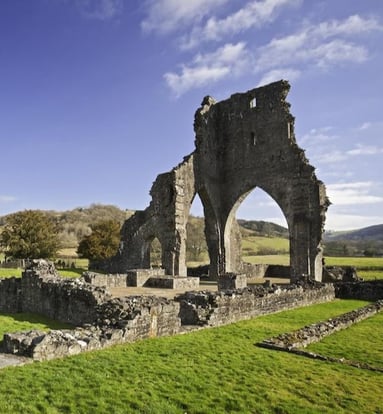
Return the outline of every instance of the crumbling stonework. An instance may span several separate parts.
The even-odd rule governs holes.
[[[77,325],[81,325],[87,323],[93,323],[97,318],[96,306],[111,298],[110,293],[105,288],[91,285],[79,279],[75,279],[61,278],[56,271],[53,264],[44,260],[34,260],[23,273],[21,278],[13,278],[0,280],[0,312],[14,313],[23,312],[40,314],[62,322]]]
[[[195,137],[195,151],[171,171],[158,176],[151,189],[152,201],[146,210],[136,212],[122,227],[120,251],[108,265],[110,270],[117,273],[126,273],[129,269],[150,268],[150,243],[157,236],[162,248],[162,265],[167,275],[186,275],[186,226],[191,205],[197,193],[203,204],[205,219],[205,232],[210,260],[209,277],[216,278],[229,272],[241,273],[241,253],[240,236],[235,221],[236,210],[247,195],[258,186],[273,198],[283,211],[290,231],[290,274],[293,279],[306,275],[318,281],[322,279],[322,235],[328,202],[324,184],[318,180],[302,149],[296,143],[294,131],[294,118],[289,111],[289,105],[285,100],[290,87],[287,81],[279,81],[269,85],[232,95],[229,99],[219,102],[210,97],[205,97],[200,108],[196,111],[194,123]]]
[[[66,356],[119,344],[157,336],[172,335],[206,327],[219,326],[258,316],[303,306],[330,301],[337,297],[344,298],[348,297],[371,300],[383,299],[383,281],[357,283],[325,284],[313,282],[282,286],[257,286],[214,292],[190,292],[177,296],[174,300],[153,296],[132,296],[112,298],[105,287],[91,285],[82,280],[75,282],[60,278],[52,265],[43,261],[36,261],[23,275],[21,279],[10,279],[0,280],[0,312],[20,312],[25,311],[37,313],[65,322],[77,325],[75,329],[59,330],[48,332],[34,331],[5,334],[2,346],[6,352],[39,360],[43,360]],[[111,275],[113,286],[120,281]],[[4,301],[4,296],[10,293],[11,297]]]

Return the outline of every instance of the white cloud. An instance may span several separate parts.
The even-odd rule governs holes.
[[[258,86],[266,85],[267,84],[283,79],[288,79],[290,82],[295,80],[298,79],[301,74],[300,70],[289,68],[281,68],[277,69],[274,69],[269,71],[264,74],[258,84]]]
[[[235,34],[245,31],[252,27],[259,27],[275,19],[279,11],[286,6],[296,6],[302,3],[302,0],[259,0],[249,2],[242,8],[220,20],[214,16],[209,18],[203,25],[194,27],[191,33],[183,38],[180,45],[184,49],[189,49],[198,46],[203,42],[214,41],[219,41]]]
[[[322,37],[327,38],[332,36],[341,35],[351,36],[353,35],[365,33],[378,30],[383,30],[383,26],[374,18],[363,18],[358,15],[353,15],[342,21],[333,20],[328,22],[323,22],[314,28],[313,32]]]
[[[274,38],[266,45],[259,49],[259,55],[257,59],[257,71],[261,72],[267,69],[271,69],[282,66],[293,67],[304,64],[323,68],[327,68],[333,65],[344,63],[362,63],[368,59],[368,51],[366,47],[358,43],[360,40],[359,34],[378,30],[382,30],[382,26],[374,19],[365,19],[356,15],[348,18],[342,21],[334,20],[316,25],[306,25],[302,30],[281,38]],[[349,37],[355,35],[355,42],[342,38],[343,37]]]
[[[383,153],[383,147],[371,146],[369,146],[358,144],[357,147],[351,150],[347,151],[347,154],[351,156],[366,155],[375,155]]]
[[[383,203],[383,197],[371,194],[369,193],[375,184],[367,180],[367,182],[362,182],[340,183],[327,185],[327,193],[333,205],[338,205],[336,206],[345,205],[357,205],[368,204]]]
[[[348,157],[346,153],[342,151],[338,150],[334,150],[332,151],[328,151],[316,157],[318,162],[326,164],[331,163],[335,163],[337,162],[346,160]]]
[[[184,28],[183,25],[190,25],[191,23],[198,22],[212,10],[228,2],[228,0],[158,0],[149,0],[146,2],[147,16],[141,24],[142,29],[146,32],[169,33],[179,28]]]
[[[320,143],[334,141],[338,139],[339,137],[338,135],[330,134],[328,133],[334,129],[330,126],[326,126],[328,127],[317,128],[311,129],[308,133],[304,134],[300,140],[301,143],[308,144],[313,144],[317,145],[319,141]]]
[[[197,54],[191,63],[186,65],[182,65],[180,73],[168,72],[164,76],[166,82],[175,95],[178,97],[192,88],[204,86],[212,82],[218,81],[229,76],[236,76],[242,74],[246,69],[248,65],[249,57],[245,42],[240,42],[236,44],[227,44],[211,53],[203,54]]]
[[[107,20],[111,19],[115,17],[121,13],[123,8],[123,0],[75,0],[75,4],[83,16],[92,19],[103,20]]]

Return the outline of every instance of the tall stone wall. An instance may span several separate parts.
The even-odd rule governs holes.
[[[150,267],[150,244],[155,236],[159,239],[162,249],[162,265],[168,275],[186,275],[186,226],[191,205],[196,193],[200,197],[204,210],[206,239],[210,261],[210,277],[216,278],[229,272],[241,273],[241,243],[235,215],[240,204],[253,189],[259,187],[271,196],[280,207],[287,221],[290,234],[290,277],[297,279],[304,274],[318,281],[322,281],[322,236],[326,213],[329,203],[324,184],[317,178],[302,149],[297,145],[294,129],[294,118],[290,112],[286,99],[290,86],[287,81],[281,81],[233,95],[229,99],[218,102],[208,96],[204,98],[194,117],[195,151],[170,172],[159,175],[153,184],[151,191],[152,201],[146,210],[138,212],[125,222],[121,234],[120,250],[108,265],[115,272],[124,273],[129,269]]]

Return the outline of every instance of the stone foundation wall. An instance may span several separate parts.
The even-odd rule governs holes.
[[[94,286],[105,287],[127,287],[127,274],[104,274],[92,272],[87,271],[82,274],[82,280],[85,282],[90,284]]]
[[[178,296],[173,300],[152,296],[131,296],[112,299],[107,290],[97,286],[93,286],[80,279],[63,279],[58,276],[53,266],[44,262],[39,262],[24,272],[21,279],[12,278],[0,280],[0,312],[29,312],[41,314],[60,321],[71,323],[80,327],[72,330],[54,331],[47,333],[36,331],[26,333],[6,334],[4,338],[4,346],[7,352],[31,357],[38,360],[50,359],[95,349],[99,349],[118,343],[131,342],[141,339],[152,337],[177,334],[190,329],[219,326],[258,316],[294,308],[333,300],[335,297],[374,300],[383,299],[383,281],[356,283],[330,284],[308,283],[283,287],[271,286],[256,286],[216,292],[188,292]],[[115,279],[110,278],[109,283],[120,283],[125,275],[115,275]]]
[[[354,324],[372,316],[383,310],[383,300],[374,303],[346,313],[334,318],[329,319],[329,320],[306,326],[296,331],[281,334],[275,337],[270,338],[263,341],[259,345],[266,348],[279,349],[303,348],[309,345],[309,344],[321,341],[324,337],[328,336],[337,331],[345,329]]]
[[[261,279],[265,277],[290,278],[291,274],[291,270],[290,266],[277,265],[265,264],[254,264],[243,262],[241,266],[241,273],[245,274],[248,279]]]
[[[260,287],[250,287],[238,290],[217,292],[188,292],[175,298],[181,304],[180,313],[181,320],[183,325],[218,326],[258,316],[294,308],[333,300],[335,297],[335,290],[333,285],[316,285],[304,286],[292,286],[282,289],[278,287],[272,287],[268,288]]]
[[[335,286],[336,297],[344,299],[357,299],[371,301],[375,301],[383,299],[383,280],[374,280],[376,281],[354,282],[345,282],[337,283],[333,286]]]
[[[136,296],[112,299],[96,307],[98,318],[94,325],[83,328],[77,328],[73,330],[55,330],[48,333],[36,330],[27,332],[4,334],[3,348],[5,352],[29,357],[39,361],[72,355],[91,350],[101,349],[112,345],[136,341],[142,339],[159,336],[172,335],[179,333],[181,326],[181,321],[179,317],[179,303],[164,298]]]

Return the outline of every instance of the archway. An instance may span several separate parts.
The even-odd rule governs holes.
[[[246,194],[240,199],[237,207],[236,216],[238,223],[241,227],[242,245],[242,260],[249,263],[256,264],[290,265],[289,244],[289,233],[288,224],[283,212],[274,199],[259,187]]]
[[[188,267],[195,267],[208,264],[209,262],[208,251],[205,233],[205,222],[202,201],[197,193],[194,198],[191,206],[186,229],[187,238],[186,239],[186,259]]]
[[[149,245],[150,243],[149,253],[149,257],[150,267],[153,268],[161,268],[162,266],[162,247],[160,242],[158,238],[154,236],[154,238],[150,240]]]

